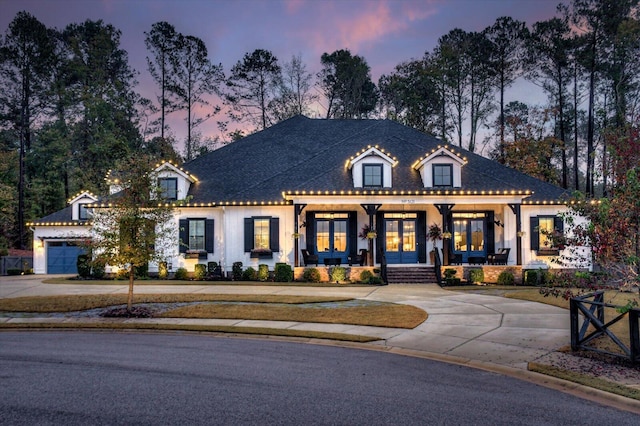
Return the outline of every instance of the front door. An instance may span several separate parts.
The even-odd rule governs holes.
[[[454,231],[453,236],[453,252],[462,256],[462,262],[467,263],[470,257],[481,257],[486,259],[486,222],[484,214],[478,214],[454,213],[453,224]]]
[[[384,215],[385,237],[384,246],[387,263],[391,264],[414,263],[418,262],[417,242],[416,237],[417,215],[409,213],[400,214],[392,213],[387,213]]]
[[[321,263],[327,258],[340,258],[342,263],[346,263],[348,255],[348,213],[336,213],[334,214],[316,214],[315,228],[315,250]]]

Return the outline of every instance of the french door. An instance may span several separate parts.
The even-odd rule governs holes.
[[[454,213],[453,218],[453,252],[462,256],[462,262],[466,263],[470,257],[486,257],[487,252],[486,247],[486,219],[484,214],[474,213]]]
[[[417,238],[417,215],[414,213],[385,213],[384,218],[385,233],[384,246],[387,263],[391,264],[414,263],[418,263]]]

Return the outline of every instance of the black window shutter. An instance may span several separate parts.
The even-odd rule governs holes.
[[[531,217],[530,220],[530,237],[531,247],[529,247],[533,250],[539,250],[539,219],[536,215],[536,217]]]
[[[486,247],[487,253],[495,253],[495,221],[494,223],[495,217],[495,212],[491,211],[487,213],[486,232],[487,233],[486,238]]]
[[[189,242],[188,240],[189,230],[189,221],[186,219],[180,219],[179,222],[179,251],[180,253],[184,253],[187,251]]]
[[[376,214],[375,224],[374,225],[377,237],[376,238],[376,244],[377,250],[376,248],[375,258],[378,263],[382,262],[380,254],[383,252],[384,248],[385,235],[384,216],[382,212],[378,211]]]
[[[205,248],[207,253],[214,253],[214,219],[205,219]]]
[[[254,241],[254,223],[253,218],[244,218],[244,251],[249,252],[253,249]]]
[[[557,216],[555,217],[554,218],[554,229],[560,232],[561,234],[564,230],[564,222],[562,217],[558,216]]]
[[[307,211],[306,216],[306,248],[310,254],[315,254],[315,235],[314,231],[315,225],[315,212]]]
[[[270,220],[270,250],[273,252],[279,252],[279,218],[273,216]]]
[[[426,211],[418,211],[417,214],[417,239],[418,263],[426,263],[427,259],[426,246]]]
[[[357,242],[358,235],[357,212],[349,212],[348,218],[348,250],[351,256],[355,256],[358,251],[358,240]]]

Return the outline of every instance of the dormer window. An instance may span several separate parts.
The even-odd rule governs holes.
[[[453,187],[453,164],[433,164],[433,187]]]
[[[173,201],[177,200],[178,190],[178,185],[177,178],[158,178],[158,185],[160,189],[161,194],[161,198],[165,200]]]
[[[383,187],[383,164],[363,164],[363,187],[374,187],[379,188]]]
[[[79,220],[89,220],[92,216],[92,212],[91,210],[87,208],[87,204],[79,204],[78,207],[78,214]]]
[[[419,171],[425,188],[458,188],[462,187],[462,168],[467,162],[466,158],[462,157],[460,153],[455,151],[447,146],[439,146],[419,159],[412,165],[413,169]]]
[[[391,155],[378,145],[374,146],[369,145],[357,153],[346,161],[346,167],[351,170],[354,188],[392,188],[393,169],[398,163],[397,159]]]

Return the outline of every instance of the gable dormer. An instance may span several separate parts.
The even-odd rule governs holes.
[[[98,201],[98,197],[91,193],[87,191],[83,191],[68,200],[68,204],[72,207],[72,221],[86,221],[91,219],[91,210],[87,206],[95,203]]]
[[[455,150],[447,146],[438,146],[438,148],[434,149],[429,153],[422,157],[413,164],[413,168],[420,172],[423,184],[425,188],[459,188],[462,186],[461,169],[467,162],[466,158],[461,156],[460,152],[455,152]]]
[[[354,188],[392,188],[393,175],[392,171],[398,162],[395,157],[391,156],[389,152],[386,152],[377,145],[373,146],[369,145],[346,161],[347,168],[351,170]]]
[[[169,162],[165,162],[160,164],[156,165],[155,171],[158,181],[158,185],[161,189],[165,200],[172,201],[181,200],[185,199],[188,193],[190,186],[197,181],[196,177],[175,165]]]

